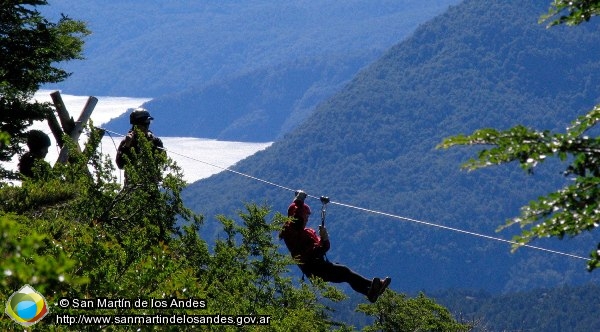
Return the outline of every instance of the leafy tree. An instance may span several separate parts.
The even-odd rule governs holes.
[[[544,21],[555,18],[550,24],[551,25],[565,24],[570,25],[577,25],[585,21],[589,21],[592,17],[600,14],[600,1],[584,0],[577,0],[573,1],[569,0],[554,0],[548,13],[541,17],[540,21]]]
[[[39,0],[3,0],[0,9],[0,132],[4,138],[8,134],[11,141],[0,143],[0,161],[9,161],[13,156],[21,151],[20,143],[23,141],[25,129],[37,120],[42,120],[50,111],[49,105],[29,101],[42,84],[60,82],[68,77],[69,73],[55,66],[54,63],[82,58],[83,38],[90,33],[83,22],[74,20],[64,16],[57,22],[49,22],[36,10],[37,6],[47,5],[47,1]],[[0,166],[0,175],[3,178],[16,176]]]
[[[61,297],[76,298],[98,298],[183,297],[186,290],[194,294],[198,288],[192,270],[188,267],[185,254],[192,253],[198,270],[203,266],[202,259],[208,258],[208,249],[196,239],[201,219],[183,206],[179,194],[185,184],[177,166],[167,158],[143,163],[132,172],[145,172],[147,168],[158,166],[164,171],[159,178],[152,178],[153,182],[132,190],[120,188],[114,176],[114,166],[110,160],[94,151],[78,153],[72,148],[69,165],[57,165],[43,181],[25,179],[21,187],[6,187],[1,190],[0,216],[7,218],[18,213],[18,225],[10,224],[8,229],[17,228],[16,234],[1,251],[0,256],[9,258],[1,264],[2,271],[12,271],[3,284],[7,296],[23,285],[15,286],[27,281],[39,291],[45,291],[49,304]],[[57,314],[73,312],[59,307],[52,307],[50,312]],[[123,313],[122,309],[113,311],[92,310],[97,314]],[[141,153],[147,155],[152,147],[145,143]],[[175,226],[176,221],[182,222],[183,230]],[[98,140],[97,132],[93,132],[91,140]],[[39,324],[53,323],[49,317]],[[178,244],[184,240],[190,247]],[[45,267],[52,263],[52,270]]]
[[[468,324],[463,324],[456,321],[447,309],[421,294],[414,298],[408,298],[403,294],[399,294],[389,290],[381,296],[375,304],[363,304],[359,305],[357,310],[375,318],[375,322],[370,326],[366,327],[362,330],[366,332],[385,331],[442,331],[446,332],[453,331],[470,331],[472,327]]]
[[[522,208],[521,216],[508,220],[505,226],[518,225],[525,228],[520,235],[515,237],[515,249],[521,244],[526,244],[537,238],[575,236],[585,231],[593,231],[600,224],[600,141],[600,137],[591,137],[590,133],[600,120],[600,104],[584,115],[578,117],[564,133],[555,133],[548,130],[538,130],[519,125],[507,130],[481,129],[469,135],[458,135],[446,139],[437,147],[446,148],[458,145],[476,145],[491,146],[481,150],[477,158],[473,158],[462,166],[467,169],[472,170],[493,165],[509,163],[515,161],[524,169],[530,173],[540,163],[552,157],[569,163],[563,175],[573,177],[573,182],[564,188],[539,198]],[[569,13],[553,21],[551,25],[562,24],[576,25],[588,20],[600,12],[600,1],[554,1],[548,14],[541,18],[546,20],[565,11]],[[590,271],[600,266],[600,243],[599,250],[592,251],[588,267]]]

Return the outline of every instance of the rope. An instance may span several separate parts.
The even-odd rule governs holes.
[[[111,131],[109,131],[105,129],[96,127],[98,129],[102,130],[107,133],[111,140],[116,151],[118,148],[114,139],[112,135],[110,134],[115,134],[120,135],[122,134],[115,133]],[[123,182],[122,181],[122,173],[119,169],[119,183]],[[101,143],[100,146],[102,146]]]
[[[339,202],[334,201],[330,201],[330,203],[336,205],[361,211],[393,218],[442,229],[469,235],[486,239],[510,244],[560,255],[588,261],[588,258],[577,255],[526,244],[522,244],[517,242],[470,231],[468,231],[457,228],[446,226],[424,221],[375,210],[365,208]],[[175,155],[179,156],[214,167],[260,182],[289,191],[295,192],[296,190],[266,180],[224,167],[207,162],[163,148],[163,150]],[[125,135],[117,133],[101,128],[100,129],[107,131],[106,132],[121,136],[125,136]],[[319,197],[308,194],[306,196],[314,199],[321,200],[321,197]]]

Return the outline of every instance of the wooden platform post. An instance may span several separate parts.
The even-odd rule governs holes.
[[[58,122],[55,117],[49,115],[47,120],[61,150],[56,163],[66,163],[68,158],[68,148],[64,146],[63,135],[68,135],[76,144],[78,149],[80,150],[78,143],[77,143],[85,125],[88,121],[98,101],[97,97],[90,96],[87,101],[77,121],[74,121],[72,117],[69,114],[63,102],[59,91],[56,91],[50,94],[55,105],[62,129],[59,127]],[[96,145],[100,143],[98,142],[93,144]]]
[[[48,122],[49,126],[58,145],[61,149],[64,143],[62,134],[63,135],[64,134],[56,118],[53,114],[48,114],[46,118]]]
[[[75,125],[73,118],[69,114],[63,101],[59,91],[56,91],[50,94],[56,109],[64,133],[70,133]]]

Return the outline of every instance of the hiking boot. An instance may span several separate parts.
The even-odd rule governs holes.
[[[380,278],[375,277],[372,281],[371,286],[368,291],[368,292],[367,296],[370,302],[372,303],[376,302],[377,298],[379,297],[382,285],[382,280],[381,282]]]
[[[390,277],[386,277],[381,283],[381,288],[379,294],[380,295],[384,294],[383,293],[387,288],[390,284],[391,283],[391,279]]]

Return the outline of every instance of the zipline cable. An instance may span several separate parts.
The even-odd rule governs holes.
[[[365,208],[330,200],[327,198],[328,203],[365,212],[402,220],[407,221],[451,231],[478,237],[519,246],[546,252],[588,261],[590,259],[577,255],[526,244],[522,244],[517,242],[470,231],[460,229],[406,217],[380,211]],[[190,156],[171,151],[163,148],[164,151],[198,162],[254,180],[260,182],[289,191],[295,192],[296,190],[262,179],[234,170],[197,159]],[[98,128],[112,134],[125,137],[125,135],[107,130],[103,128]],[[306,196],[322,201],[324,196],[319,197],[308,194]]]
[[[226,171],[234,173],[238,175],[246,177],[256,181],[262,182],[266,184],[280,188],[286,190],[294,192],[295,190],[275,183],[255,177],[250,175],[217,165],[207,162],[182,154],[172,151],[168,150],[163,147],[162,150],[170,153],[176,155],[198,162]],[[104,130],[109,133],[110,133],[124,137],[125,135],[108,130],[103,128],[98,129]]]
[[[113,133],[119,135],[121,135],[110,131],[108,131],[108,130],[96,127],[96,128],[105,132],[108,133],[109,136],[112,142],[115,149],[116,150],[118,150],[118,148],[112,135]],[[121,176],[121,172],[119,172],[119,182],[123,181],[122,180]]]
[[[584,260],[588,260],[588,258],[572,254],[562,252],[526,244],[521,244],[515,241],[499,238],[487,235],[451,227],[428,222],[383,212],[364,208],[343,203],[332,201],[331,200],[331,204],[339,205],[345,207],[355,209],[366,212],[403,220],[425,225],[461,233],[483,238],[511,244],[547,252]]]

